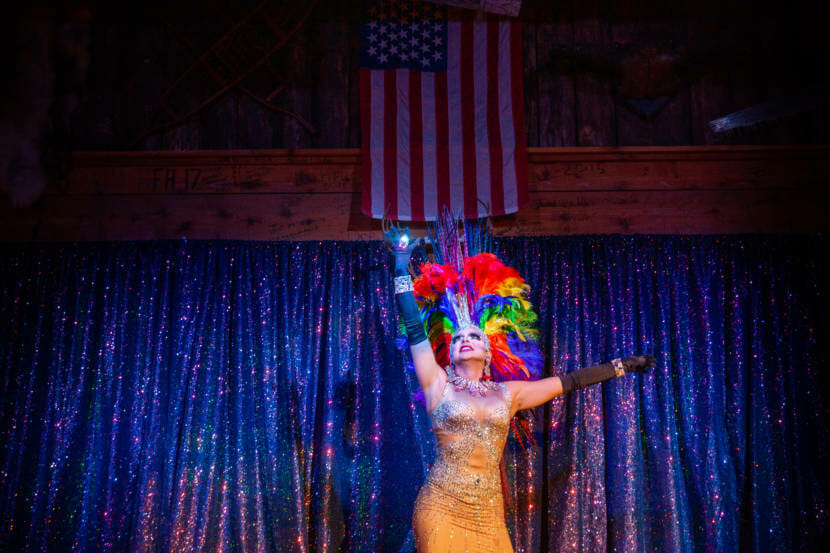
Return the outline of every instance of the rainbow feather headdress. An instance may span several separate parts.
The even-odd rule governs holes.
[[[492,248],[486,221],[460,221],[446,212],[429,230],[436,262],[421,265],[420,274],[414,281],[414,293],[438,364],[446,368],[450,363],[449,354],[452,335],[466,327],[475,326],[481,329],[488,338],[491,353],[490,376],[497,381],[538,379],[542,371],[543,359],[537,343],[537,331],[534,326],[537,316],[527,298],[529,287],[516,270],[503,264],[494,254],[486,252]],[[459,238],[459,224],[463,229],[463,239]]]

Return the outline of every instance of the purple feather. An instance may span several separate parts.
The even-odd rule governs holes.
[[[510,333],[507,337],[507,343],[511,351],[523,360],[528,370],[535,379],[541,378],[544,366],[544,358],[536,342],[531,340],[526,341],[522,340],[514,333]]]
[[[511,304],[512,297],[505,297],[495,294],[488,294],[479,298],[475,305],[473,316],[474,320],[480,320],[486,310],[492,308],[498,311],[500,311]]]

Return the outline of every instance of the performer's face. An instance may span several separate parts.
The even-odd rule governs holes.
[[[468,327],[458,332],[453,336],[451,344],[451,360],[455,363],[468,360],[479,359],[483,362],[489,355],[488,349],[483,332],[479,329],[475,327]]]

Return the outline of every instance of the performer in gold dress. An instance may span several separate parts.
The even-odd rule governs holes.
[[[465,225],[467,240],[457,242],[457,221],[448,217],[438,223],[433,245],[437,262],[424,264],[414,284],[408,270],[411,253],[418,243],[410,240],[405,229],[390,227],[384,235],[395,256],[395,295],[406,329],[416,374],[436,439],[437,455],[414,506],[413,527],[418,553],[453,553],[457,552],[514,553],[506,527],[500,465],[502,453],[514,415],[520,410],[532,408],[564,393],[632,371],[642,372],[655,362],[649,354],[578,370],[561,376],[538,379],[542,359],[535,341],[535,314],[526,298],[528,287],[515,270],[505,266],[494,255],[485,252],[469,257],[470,243],[486,243],[471,236],[471,226]]]

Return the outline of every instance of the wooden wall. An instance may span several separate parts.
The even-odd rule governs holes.
[[[193,239],[294,240],[379,240],[381,223],[359,214],[359,149],[331,150],[304,150],[101,153],[76,154],[66,187],[50,189],[41,204],[22,210],[0,210],[0,234],[10,241]],[[516,215],[494,219],[497,235],[532,235],[612,233],[707,234],[767,232],[804,233],[830,231],[826,210],[830,180],[830,146],[724,146],[702,147],[555,148],[530,150],[530,206]]]
[[[16,209],[0,198],[1,240],[99,240],[189,238],[288,239],[377,239],[379,224],[359,214],[356,173],[359,119],[357,3],[321,0],[300,3],[275,0],[187,1],[161,6],[75,1],[40,9],[21,4],[0,26],[4,33],[3,66],[12,77],[1,88],[4,116],[26,131],[25,138],[38,147],[50,183],[37,203]],[[658,2],[649,0],[525,0],[522,7],[525,103],[531,164],[531,206],[520,214],[495,221],[498,234],[797,232],[827,232],[828,134],[830,111],[826,104],[735,132],[714,134],[708,125],[712,119],[803,88],[827,86],[830,76],[823,66],[830,48],[821,19],[803,11],[752,0]],[[218,47],[242,61],[223,70],[234,71],[280,43],[235,85],[222,93],[210,73]],[[630,102],[665,98],[665,105],[651,117],[636,114]],[[21,165],[0,155],[5,172]],[[206,105],[183,119],[188,107]]]
[[[524,23],[525,93],[529,147],[827,143],[827,109],[722,135],[715,135],[707,125],[713,119],[800,88],[829,82],[821,61],[830,51],[818,19],[755,0],[658,2],[629,0],[524,0],[521,17]],[[295,35],[267,61],[270,71],[255,71],[241,84],[276,106],[297,114],[297,118],[267,108],[237,87],[180,124],[148,135],[149,129],[166,120],[162,103],[166,91],[239,19],[258,2],[251,0],[231,3],[195,2],[125,16],[119,8],[97,2],[92,13],[89,68],[83,102],[73,114],[71,133],[73,150],[161,150],[359,147],[358,34],[359,16],[358,3],[320,0]],[[627,97],[662,93],[661,88],[669,88],[667,104],[652,118],[639,117],[627,104]],[[286,13],[286,22],[299,19],[299,13]]]

